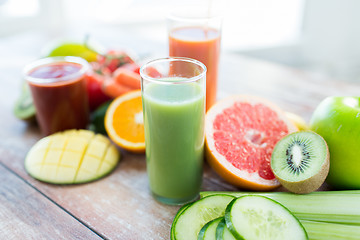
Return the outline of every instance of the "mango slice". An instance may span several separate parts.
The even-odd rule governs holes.
[[[95,134],[91,131],[87,130],[67,130],[67,131],[56,133],[40,140],[31,148],[26,157],[25,162],[25,169],[32,177],[45,182],[57,184],[63,184],[84,183],[98,179],[110,173],[116,166],[120,158],[120,153],[116,147],[111,143],[109,139],[104,136],[99,134]]]

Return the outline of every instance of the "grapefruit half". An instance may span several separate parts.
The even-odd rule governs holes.
[[[275,144],[286,135],[297,130],[296,126],[287,118],[285,114],[280,108],[266,100],[258,97],[246,95],[237,95],[225,99],[215,104],[206,114],[205,132],[206,138],[206,159],[215,172],[231,184],[250,190],[265,191],[273,189],[279,186],[280,184],[273,174],[270,164],[271,156]]]

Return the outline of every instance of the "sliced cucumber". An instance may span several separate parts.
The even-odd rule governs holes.
[[[306,231],[297,218],[287,209],[279,203],[269,198],[261,196],[249,195],[235,199],[226,207],[225,218],[227,226],[234,236],[239,239],[254,240],[289,240],[287,239],[298,240],[308,239]]]
[[[225,192],[200,192],[200,197],[202,198],[213,195],[220,194],[226,194],[238,197],[249,195],[261,195],[272,199],[283,205],[288,209],[300,220],[309,220],[314,221],[344,224],[360,225],[360,190],[345,190],[343,191],[323,191],[313,192],[309,194],[297,194],[286,192]]]
[[[174,228],[174,224],[179,216],[180,216],[182,212],[190,206],[193,202],[189,202],[191,203],[188,203],[182,206],[178,211],[174,218],[171,228],[171,240],[174,240],[175,238],[174,231],[175,233]]]
[[[221,218],[216,229],[216,240],[236,240],[236,239],[228,229],[226,225],[226,223],[225,218]]]
[[[209,222],[202,227],[198,235],[198,240],[216,240],[216,230],[219,223],[222,219],[225,219],[222,217],[218,218],[217,218]]]
[[[13,110],[16,117],[22,120],[28,121],[32,121],[35,120],[36,111],[33,103],[33,99],[30,90],[29,86],[25,81],[22,86],[22,91],[20,96],[15,103],[14,108]]]
[[[201,199],[194,203],[184,210],[174,222],[174,239],[179,240],[196,240],[199,233],[202,227],[208,222],[216,218],[224,216],[226,207],[235,197],[228,195],[217,195],[215,196],[211,196]]]

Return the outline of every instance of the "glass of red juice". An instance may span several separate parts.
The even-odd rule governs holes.
[[[88,100],[85,77],[90,68],[86,60],[78,57],[52,57],[38,60],[26,66],[24,70],[24,77],[29,85],[33,99],[34,104],[36,111],[36,117],[42,133],[45,136],[50,134],[68,129],[82,129],[86,128],[89,120],[89,111]]]
[[[186,57],[198,60],[204,64],[207,68],[206,83],[206,111],[216,102],[218,75],[219,57],[220,53],[222,17],[208,14],[205,10],[204,14],[200,11],[191,11],[188,9],[184,11],[173,12],[168,18],[169,56],[174,57]]]

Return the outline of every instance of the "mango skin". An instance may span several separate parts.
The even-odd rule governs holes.
[[[41,181],[56,184],[67,184],[84,183],[98,179],[110,173],[116,166],[120,158],[120,153],[116,147],[112,144],[108,138],[100,134],[95,134],[91,131],[85,130],[69,130],[51,135],[41,139],[30,149],[25,159],[25,169],[31,176]]]
[[[328,97],[321,102],[315,110],[310,121],[310,128],[324,138],[328,145],[330,153],[330,170],[326,182],[337,189],[360,189],[360,114],[359,97]]]

